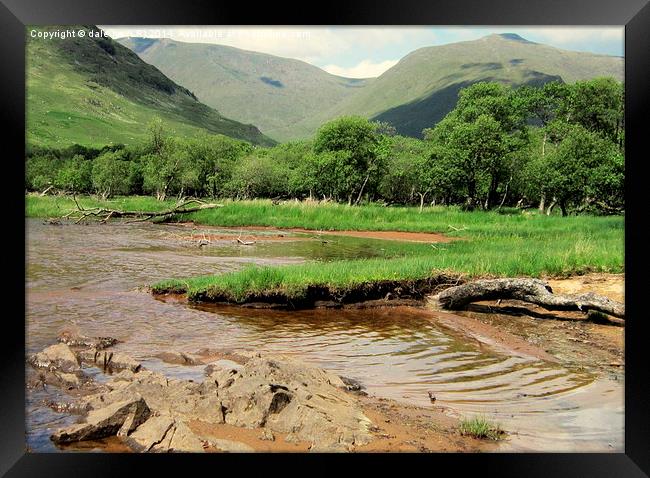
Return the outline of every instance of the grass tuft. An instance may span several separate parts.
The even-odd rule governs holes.
[[[500,440],[506,435],[505,431],[501,429],[499,424],[492,422],[486,418],[481,416],[470,418],[464,418],[460,420],[459,428],[460,434],[466,436],[471,436],[475,438],[481,439]]]

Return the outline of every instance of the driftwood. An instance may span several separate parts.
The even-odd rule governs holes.
[[[136,218],[127,222],[139,222],[164,217],[171,217],[177,214],[189,213],[211,208],[224,207],[220,204],[207,203],[197,199],[183,200],[176,204],[173,208],[163,211],[136,211],[109,209],[100,207],[94,208],[83,208],[73,196],[77,208],[62,217],[67,219],[71,218],[76,219],[75,223],[79,223],[84,220],[90,218],[99,219],[101,223],[105,223],[112,218]],[[197,206],[187,207],[192,204]]]
[[[444,309],[458,310],[473,302],[488,300],[517,300],[536,304],[550,310],[576,310],[584,312],[597,311],[624,320],[624,304],[594,293],[567,295],[554,294],[550,286],[544,281],[537,279],[505,278],[507,279],[499,279],[479,280],[446,289],[434,297]]]

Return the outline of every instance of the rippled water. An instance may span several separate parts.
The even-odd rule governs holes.
[[[181,227],[144,224],[121,225],[47,226],[36,220],[28,220],[27,291],[27,350],[30,354],[52,343],[62,330],[77,330],[88,335],[111,335],[123,341],[116,347],[141,360],[145,366],[174,376],[201,377],[203,367],[181,367],[163,363],[153,356],[164,350],[195,352],[203,348],[241,348],[295,355],[307,362],[362,381],[370,394],[430,407],[429,390],[436,395],[435,407],[447,407],[456,415],[482,414],[498,420],[512,435],[500,448],[507,450],[583,451],[623,451],[623,384],[534,359],[497,354],[475,341],[455,334],[436,322],[434,313],[411,308],[356,310],[317,310],[293,312],[245,309],[233,307],[195,306],[156,299],[138,288],[164,278],[216,273],[237,269],[248,263],[273,264],[383,255],[382,241],[337,238],[323,245],[320,241],[260,242],[252,246],[241,246],[226,240],[203,248],[182,239],[191,231]],[[54,450],[47,438],[53,429],[75,420],[43,408],[44,392],[29,393],[28,409],[28,444],[36,451]]]

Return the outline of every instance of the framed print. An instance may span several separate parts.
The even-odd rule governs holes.
[[[373,464],[406,458],[426,467],[441,463],[506,476],[648,476],[648,385],[643,376],[642,245],[643,120],[646,107],[650,9],[643,0],[608,3],[425,2],[328,4],[311,14],[269,6],[141,1],[91,5],[72,0],[51,2],[3,0],[1,37],[6,93],[2,98],[8,154],[5,209],[25,236],[8,232],[6,288],[12,308],[4,368],[2,471],[9,476],[81,473],[104,475],[205,462],[214,453],[240,467],[287,459],[307,470],[311,460],[358,460]]]

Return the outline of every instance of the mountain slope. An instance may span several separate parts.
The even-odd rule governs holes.
[[[514,34],[494,34],[476,40],[418,49],[406,56],[356,95],[338,104],[298,126],[306,130],[313,130],[325,120],[344,114],[356,114],[392,123],[401,134],[419,136],[424,128],[433,126],[455,107],[458,92],[461,88],[479,81],[496,81],[516,86],[527,84],[541,84],[553,80],[561,80],[567,83],[602,76],[611,76],[622,82],[624,70],[623,58],[596,54],[568,51],[528,41]]]
[[[270,145],[274,142],[266,137],[253,125],[240,123],[223,116],[213,109],[199,102],[189,90],[176,84],[154,67],[146,63],[130,50],[108,38],[90,38],[89,32],[98,32],[97,27],[48,27],[41,30],[83,29],[87,35],[83,38],[51,39],[27,38],[27,138],[29,143],[36,145],[64,146],[74,143],[97,146],[113,143],[130,144],[141,140],[147,135],[147,124],[157,115],[177,134],[192,135],[202,132],[217,133],[263,145]]]
[[[160,69],[165,75],[194,92],[200,101],[217,108],[226,116],[257,125],[267,135],[280,141],[300,136],[307,136],[313,132],[309,129],[301,130],[296,124],[333,105],[339,103],[365,87],[371,80],[345,78],[333,75],[305,62],[220,45],[178,42],[166,39],[123,38],[115,40],[135,51],[146,62]]]

